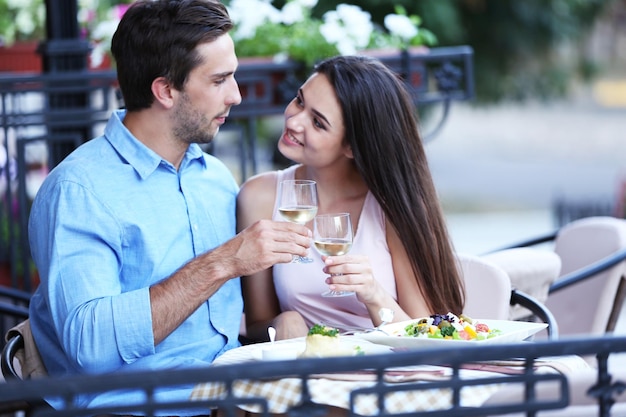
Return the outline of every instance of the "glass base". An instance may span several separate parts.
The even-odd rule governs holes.
[[[333,291],[329,290],[321,294],[323,298],[324,297],[343,297],[350,296],[356,294],[352,291]]]
[[[313,261],[313,259],[308,257],[302,257],[297,255],[293,255],[292,260],[290,263],[302,263],[300,264],[312,263]]]

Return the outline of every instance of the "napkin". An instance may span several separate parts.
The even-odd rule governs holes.
[[[568,374],[575,371],[589,368],[588,363],[578,356],[572,355],[570,356],[562,356],[553,358],[549,357],[545,357],[536,359],[533,367],[536,372],[558,372],[564,374]],[[502,360],[463,364],[460,369],[476,370],[506,374],[521,374],[525,372],[525,360],[519,359],[513,359],[509,360]]]
[[[449,373],[444,369],[399,369],[395,370],[388,370],[383,373],[383,381],[391,383],[417,381],[430,381],[448,379]],[[328,373],[311,375],[311,378],[319,378],[344,381],[377,381],[377,372],[364,370],[365,371],[358,371],[342,373]]]
[[[449,379],[451,373],[451,368],[442,366],[433,366],[423,365],[413,367],[389,369],[384,372],[383,381],[390,383],[397,383],[417,381],[433,381]],[[548,357],[536,359],[534,365],[534,372],[558,372],[564,374],[569,374],[575,371],[589,368],[588,363],[578,356],[573,355],[553,358]],[[521,374],[525,372],[525,361],[521,359],[512,359],[462,364],[459,369],[470,371],[478,371],[503,374]],[[377,375],[375,371],[364,370],[350,372],[314,374],[310,378],[326,379],[342,381],[376,381]]]

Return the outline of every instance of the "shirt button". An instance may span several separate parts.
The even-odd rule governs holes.
[[[193,226],[193,229],[197,231],[198,229],[198,227],[195,223]]]

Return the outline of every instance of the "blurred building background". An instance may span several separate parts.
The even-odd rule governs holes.
[[[579,217],[598,214],[624,216],[624,186],[626,178],[626,2],[622,1],[561,2],[465,1],[464,19],[472,18],[474,24],[480,27],[474,46],[475,52],[477,98],[474,102],[455,106],[443,131],[427,148],[434,176],[450,222],[450,227],[458,249],[479,253],[550,230]],[[435,33],[447,33],[442,28]]]

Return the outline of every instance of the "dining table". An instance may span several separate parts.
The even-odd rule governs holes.
[[[283,414],[303,401],[303,388],[313,403],[346,410],[362,415],[375,415],[379,413],[381,405],[377,395],[371,391],[378,382],[376,373],[372,370],[364,369],[350,372],[329,372],[307,375],[306,380],[297,375],[256,380],[235,380],[231,387],[231,395],[242,400],[238,407],[251,413],[266,412]],[[421,383],[450,380],[454,369],[446,366],[420,364],[384,369],[383,384],[391,390],[385,394],[383,408],[389,414],[423,411],[445,410],[451,407],[454,393],[452,389],[443,387],[433,388],[420,388]],[[524,372],[523,361],[512,359],[469,364],[458,370],[458,378],[474,382],[460,389],[460,405],[464,407],[479,407],[502,388],[503,383],[478,383],[474,381],[495,376],[519,374]],[[306,345],[305,337],[272,342],[249,344],[226,352],[215,360],[212,366],[217,366],[247,363],[253,364],[282,358],[275,352],[288,352],[292,360],[297,360],[305,355]],[[376,343],[357,336],[342,336],[342,348],[336,355],[391,355],[407,349]],[[537,359],[535,365],[537,373],[547,373],[566,374],[581,369],[588,369],[589,365],[580,357],[573,355]],[[191,401],[226,398],[228,387],[222,382],[208,382],[195,385],[191,395]],[[270,360],[267,352],[274,352]],[[264,404],[253,399],[264,399]]]

